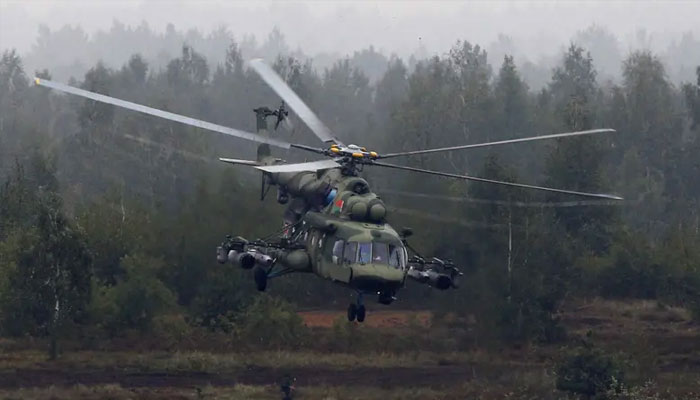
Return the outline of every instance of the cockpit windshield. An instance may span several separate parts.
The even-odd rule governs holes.
[[[372,245],[372,262],[382,264],[388,264],[388,246],[386,243],[382,243],[374,242]]]
[[[347,263],[355,262],[362,264],[374,263],[375,264],[385,264],[400,269],[404,269],[406,264],[406,253],[403,246],[378,242],[345,242],[343,261]]]
[[[359,243],[359,249],[357,258],[357,262],[361,264],[366,264],[371,262],[372,243]]]

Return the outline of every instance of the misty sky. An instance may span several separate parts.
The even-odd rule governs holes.
[[[625,51],[643,45],[653,50],[679,38],[683,32],[691,31],[696,37],[700,36],[700,1],[672,2],[639,1],[597,2],[553,2],[531,1],[507,2],[311,2],[206,1],[84,0],[0,0],[0,49],[14,47],[22,53],[29,51],[41,23],[55,29],[65,24],[79,24],[89,33],[109,29],[115,19],[133,26],[145,21],[154,30],[162,32],[169,21],[179,29],[196,28],[205,33],[218,26],[226,25],[236,37],[253,33],[262,41],[275,26],[282,31],[292,48],[301,47],[307,55],[325,52],[346,54],[372,44],[387,54],[394,53],[405,56],[414,52],[422,45],[431,54],[443,54],[458,38],[487,46],[497,39],[499,33],[512,36],[519,49],[528,53],[532,59],[557,52],[578,31],[595,24],[605,27],[618,37]],[[638,32],[646,30],[646,36],[642,41]]]

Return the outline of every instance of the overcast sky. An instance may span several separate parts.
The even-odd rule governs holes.
[[[534,54],[552,54],[568,41],[576,31],[597,24],[605,27],[618,36],[625,48],[633,47],[637,30],[644,29],[652,35],[651,48],[665,46],[683,32],[692,31],[697,39],[700,35],[700,1],[682,1],[554,2],[532,1],[504,2],[343,2],[339,1],[289,2],[208,0],[204,1],[166,0],[54,0],[0,0],[0,48],[15,47],[23,54],[31,48],[41,23],[55,29],[65,24],[79,24],[89,33],[109,29],[115,19],[130,25],[137,25],[145,20],[153,30],[162,31],[170,21],[179,29],[196,28],[205,32],[224,24],[238,37],[253,33],[261,40],[276,26],[283,32],[292,48],[301,47],[305,53],[331,52],[348,53],[372,44],[387,53],[410,54],[422,44],[432,53],[444,53],[458,38],[487,46],[501,33],[512,36],[520,48]]]

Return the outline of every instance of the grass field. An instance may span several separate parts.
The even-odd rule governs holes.
[[[273,350],[243,351],[227,348],[220,351],[198,350],[196,344],[176,349],[153,348],[149,351],[131,349],[121,344],[100,349],[81,349],[78,343],[55,361],[47,361],[43,342],[12,340],[1,340],[0,345],[0,398],[5,399],[136,399],[270,399],[281,398],[279,383],[287,373],[296,379],[296,398],[301,399],[509,399],[568,398],[555,389],[555,365],[565,350],[564,345],[532,346],[525,348],[475,348],[462,351],[355,351]],[[574,305],[562,317],[570,335],[566,347],[585,337],[624,359],[630,380],[635,386],[629,399],[675,398],[700,399],[700,326],[692,322],[685,310],[663,307],[654,302],[615,302],[596,300]],[[429,312],[414,313],[395,311],[370,313],[366,326],[357,327],[358,332],[381,330],[395,336],[418,325],[430,333],[432,317]],[[317,334],[334,329],[343,313],[339,311],[315,311],[301,313],[308,326]]]

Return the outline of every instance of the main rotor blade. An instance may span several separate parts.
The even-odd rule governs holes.
[[[290,144],[290,147],[312,152],[325,155],[326,154],[325,149],[321,149],[313,147],[300,144]]]
[[[623,200],[623,198],[618,196],[607,194],[599,194],[552,188],[509,182],[493,180],[489,179],[443,172],[410,167],[378,162],[374,162],[367,165],[373,165],[403,170],[453,178],[501,185],[506,186],[516,187],[566,194],[588,197],[599,198],[614,200]]]
[[[457,196],[449,196],[405,191],[401,191],[382,189],[380,194],[383,196],[409,197],[423,199],[453,202],[475,204],[482,204],[523,208],[559,208],[582,207],[598,207],[621,206],[623,202],[607,199],[585,200],[551,201],[520,201],[498,200]]]
[[[378,158],[390,158],[394,157],[414,155],[432,153],[459,150],[492,146],[532,141],[558,138],[593,134],[604,133],[608,133],[617,132],[613,129],[609,129],[598,129],[561,133],[522,138],[475,144],[448,147],[422,150],[384,154],[379,156]]]
[[[266,138],[256,134],[223,126],[165,111],[104,95],[88,91],[63,84],[34,77],[36,85],[47,87],[52,89],[86,98],[100,102],[117,106],[150,115],[192,126],[256,142],[269,144],[286,149],[289,149],[291,145],[286,142],[270,138]]]
[[[340,164],[332,160],[319,160],[321,161],[316,161],[300,163],[286,164],[280,164],[265,166],[254,166],[254,168],[270,173],[289,172],[294,172],[315,171],[340,167]]]
[[[329,129],[283,80],[278,74],[261,59],[254,59],[248,63],[253,69],[284,101],[310,129],[320,140],[326,143],[333,143],[342,144],[339,140],[333,137]]]
[[[251,160],[236,159],[226,158],[221,158],[221,157],[217,160],[227,163],[237,165],[255,166],[259,166],[260,164],[259,162]]]

